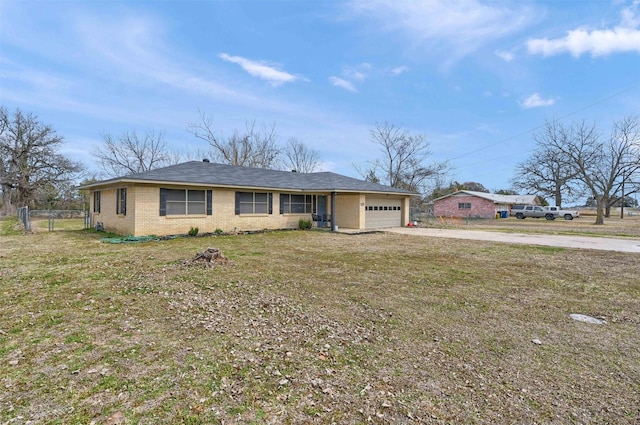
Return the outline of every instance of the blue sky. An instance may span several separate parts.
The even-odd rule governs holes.
[[[187,131],[188,124],[198,122],[199,110],[211,116],[220,133],[228,135],[249,121],[274,125],[282,143],[292,136],[320,152],[323,170],[359,177],[352,164],[363,164],[380,156],[368,133],[376,122],[389,122],[428,136],[434,160],[451,162],[451,180],[480,182],[493,191],[508,187],[516,164],[526,159],[535,145],[530,132],[552,119],[596,121],[606,133],[612,120],[640,113],[640,1],[436,1],[358,0],[348,1],[0,1],[0,105],[36,114],[65,138],[64,153],[96,170],[90,151],[100,145],[102,133],[164,131],[166,141],[176,149],[193,152],[209,147]]]

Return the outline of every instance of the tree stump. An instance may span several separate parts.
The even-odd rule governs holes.
[[[205,250],[199,253],[191,260],[184,262],[187,264],[203,264],[208,267],[213,267],[218,264],[228,264],[229,262],[228,258],[224,256],[219,248],[210,247]]]

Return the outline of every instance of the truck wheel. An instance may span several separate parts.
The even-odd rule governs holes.
[[[550,221],[555,220],[555,216],[552,214],[547,214],[546,213],[545,218]]]
[[[570,214],[565,214],[564,217],[565,220],[573,220],[573,216]]]
[[[524,213],[517,213],[516,216],[517,219],[523,219],[525,218],[523,214]]]

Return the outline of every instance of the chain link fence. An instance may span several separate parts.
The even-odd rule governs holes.
[[[18,210],[18,216],[24,227],[25,231],[29,231],[31,230],[31,226],[29,213],[29,209],[26,205],[25,207],[20,207]]]
[[[58,228],[69,229],[69,222],[71,227],[71,228],[86,229],[90,227],[90,217],[87,211],[83,210],[29,210],[27,206],[19,208],[18,215],[24,227],[25,231],[32,231],[32,219],[38,219],[42,220],[46,219],[48,222],[48,230],[52,231],[56,229],[56,222],[58,222]],[[65,222],[64,226],[60,225]]]

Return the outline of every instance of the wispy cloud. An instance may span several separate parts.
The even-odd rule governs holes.
[[[394,76],[397,76],[404,73],[408,71],[410,69],[406,66],[400,66],[396,67],[391,70],[391,74]]]
[[[594,57],[617,53],[630,52],[640,53],[640,14],[638,10],[640,6],[640,1],[635,0],[632,5],[624,9],[621,13],[621,20],[619,25],[611,28],[589,30],[588,28],[579,28],[568,31],[565,37],[551,39],[547,38],[533,39],[528,40],[527,45],[528,51],[533,54],[540,54],[544,56],[550,56],[568,53],[575,57],[579,57],[584,54],[590,54]]]
[[[529,25],[537,15],[531,6],[514,3],[483,3],[477,0],[441,0],[419,1],[377,0],[353,0],[348,3],[350,12],[357,18],[370,19],[379,31],[391,34],[401,34],[410,48],[436,53],[440,61],[444,58],[444,66],[450,65],[460,59],[495,41],[518,32]]]
[[[289,83],[301,80],[303,78],[278,69],[271,65],[261,61],[256,61],[238,56],[232,56],[225,53],[222,53],[218,55],[222,60],[233,63],[238,65],[251,75],[269,82],[273,86],[279,86],[285,83]]]
[[[333,76],[329,77],[329,82],[334,86],[339,87],[352,92],[357,92],[356,83],[361,83],[369,77],[369,73],[374,69],[371,64],[365,62],[357,65],[343,67],[341,77]]]
[[[527,109],[550,106],[555,104],[555,99],[550,98],[548,99],[543,99],[539,93],[534,93],[527,97],[523,100],[518,103],[522,108]]]
[[[331,76],[330,78],[329,76],[329,81],[333,86],[341,88],[351,92],[357,92],[357,90],[353,83],[344,79],[335,76]]]
[[[368,76],[368,74],[372,68],[371,64],[365,62],[355,66],[348,66],[343,69],[343,76],[351,80],[364,81]]]
[[[495,50],[495,55],[506,62],[512,62],[515,58],[515,54],[511,52],[502,50],[497,50],[496,52]]]

